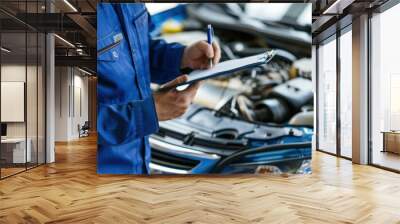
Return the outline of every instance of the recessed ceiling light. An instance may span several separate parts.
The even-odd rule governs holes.
[[[76,48],[76,46],[62,37],[56,34],[53,35],[63,42],[73,48]]]
[[[74,12],[78,12],[78,10],[67,0],[63,0],[65,4],[67,4]]]

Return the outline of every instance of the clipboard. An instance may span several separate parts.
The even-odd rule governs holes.
[[[170,86],[158,89],[162,91],[165,90],[169,90],[180,86],[189,85],[195,82],[207,79],[225,75],[230,75],[235,72],[254,67],[270,62],[275,55],[275,51],[271,50],[264,53],[242,58],[238,59],[229,60],[227,61],[221,62],[214,66],[213,68],[205,70],[195,70],[188,74],[189,78],[185,83],[181,83],[174,86]]]

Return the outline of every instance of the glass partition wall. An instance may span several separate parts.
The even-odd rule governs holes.
[[[349,159],[352,157],[352,90],[352,33],[351,24],[320,43],[317,50],[317,86],[318,90],[317,105],[317,123],[318,127],[317,132],[317,150]]]
[[[395,1],[389,1],[374,10],[369,18],[368,35],[369,42],[368,79],[368,105],[369,127],[368,134],[369,164],[400,173],[400,99],[400,70],[398,64],[398,55],[400,51],[400,46],[398,42],[400,34],[395,28],[400,20],[400,4]],[[350,25],[336,33],[336,37],[331,37],[318,44],[317,59],[317,73],[318,91],[317,104],[318,108],[317,121],[318,125],[317,136],[317,150],[326,152],[349,159],[352,158],[352,52],[352,27]]]
[[[318,134],[317,132],[318,149],[329,153],[336,154],[336,139],[337,130],[336,125],[336,94],[337,96],[336,87],[337,74],[336,55],[336,36],[333,36],[319,45],[317,52],[318,58],[318,96],[317,102],[318,110]]]
[[[340,114],[340,156],[348,158],[352,158],[352,32],[351,25],[341,31],[340,42],[339,56],[340,71],[340,75],[339,100],[340,104],[339,108]]]
[[[0,151],[0,179],[18,173],[45,163],[45,69],[45,60],[46,56],[45,47],[45,34],[38,31],[1,10],[0,15],[0,44],[1,48],[0,65],[0,80],[1,84],[0,88],[1,92],[0,103],[1,138]],[[15,7],[25,13],[17,13],[16,17],[29,13],[36,13],[42,10],[43,1],[14,1],[15,5],[6,5],[9,7]],[[6,1],[0,3],[0,7],[10,3]]]
[[[399,43],[400,35],[396,28],[400,19],[400,4],[398,4],[382,12],[373,15],[371,19],[371,52],[370,103],[370,138],[371,142],[370,157],[370,163],[377,166],[393,170],[400,172],[400,102],[399,98],[400,94],[400,78],[399,57],[400,47]]]

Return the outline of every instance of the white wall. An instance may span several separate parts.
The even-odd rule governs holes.
[[[8,65],[2,65],[1,68],[1,81],[18,81],[25,82],[25,79],[26,69],[25,65],[20,65],[16,64],[12,65]],[[7,137],[25,137],[25,123],[23,122],[10,122],[12,123],[7,123]],[[1,108],[1,110],[5,110],[8,108]]]
[[[26,121],[20,122],[6,122],[7,126],[7,138],[25,138],[25,135],[30,140],[31,146],[30,144],[32,158],[32,162],[36,162],[37,157],[39,159],[38,163],[44,163],[44,157],[45,144],[44,133],[45,135],[44,126],[45,125],[44,108],[44,76],[41,66],[31,65],[25,66],[25,64],[13,64],[2,64],[1,69],[1,82],[24,82],[26,85],[26,106],[22,107],[20,112],[25,113],[26,111]],[[6,111],[13,109],[9,107],[3,107],[0,109],[8,112],[6,113],[12,113],[12,111]],[[7,97],[7,95],[2,95],[2,98]],[[40,156],[36,156],[38,152]]]
[[[69,94],[68,96],[69,90],[70,79],[69,74],[69,69],[66,67],[56,67],[55,70],[55,128],[55,141],[67,141],[69,137],[68,135],[69,131],[68,116],[69,118]]]
[[[74,80],[73,87],[74,85],[73,91],[74,96],[71,96],[74,101],[75,102],[71,102],[71,105],[74,105],[72,109],[72,113],[71,126],[72,127],[71,132],[72,138],[78,138],[79,136],[78,129],[78,125],[83,125],[85,121],[88,121],[88,79],[85,75],[85,77],[81,76],[81,74],[79,71],[79,75],[76,74],[77,70],[75,70]]]
[[[78,124],[83,125],[88,119],[88,78],[76,68],[68,67],[56,67],[56,75],[55,108],[55,141],[67,141],[79,138],[78,128]]]
[[[26,79],[26,71],[28,72],[29,86],[36,86],[36,80],[31,80],[31,74],[36,74],[36,67],[32,66],[28,66],[16,64],[6,64],[1,66],[1,81],[6,82],[12,82],[16,81],[21,82],[26,82],[25,77]],[[7,122],[7,137],[25,137],[25,122]],[[27,112],[36,111],[36,88],[27,88],[27,106],[31,107]],[[36,121],[37,117],[36,113],[27,113],[28,122],[30,122],[28,125],[28,129],[31,127],[36,130]],[[9,108],[1,108],[1,110],[6,110]],[[28,131],[28,138],[29,136],[29,129]],[[34,122],[34,124],[30,123]]]
[[[26,69],[25,65],[11,64],[7,64],[9,65],[2,65],[1,70],[1,82],[19,82],[26,83],[25,77],[26,75]],[[23,127],[22,129],[24,130],[20,130],[19,126],[24,123],[24,104],[23,107],[18,109],[23,110],[17,112],[19,115],[22,111],[22,118],[21,122],[7,122],[8,126],[8,131],[9,131],[11,135],[18,137],[25,137],[25,132]],[[1,108],[3,116],[5,114],[7,114],[12,113],[9,107],[5,107],[4,102],[2,102],[3,107]],[[21,91],[23,92],[18,94],[22,94],[22,98],[24,98],[24,90]],[[2,95],[2,99],[6,98],[10,98],[7,96]],[[28,71],[33,69],[31,68],[33,67],[28,67]],[[4,94],[4,89],[2,89],[2,94]],[[4,118],[1,119],[4,121]]]

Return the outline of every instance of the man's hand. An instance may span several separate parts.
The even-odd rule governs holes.
[[[165,92],[163,91],[153,93],[157,115],[159,120],[161,121],[165,120],[169,120],[180,116],[184,114],[195,96],[199,86],[199,83],[194,83],[186,89],[182,91],[178,91],[174,88]],[[189,76],[186,75],[182,75],[175,79],[162,86],[161,88],[177,85],[177,84],[186,82]]]
[[[183,55],[181,64],[181,68],[185,68],[188,67],[192,69],[204,69],[209,68],[209,59],[213,58],[213,63],[214,65],[218,63],[221,57],[221,51],[219,45],[214,41],[212,44],[212,46],[205,41],[199,41],[185,48]]]

